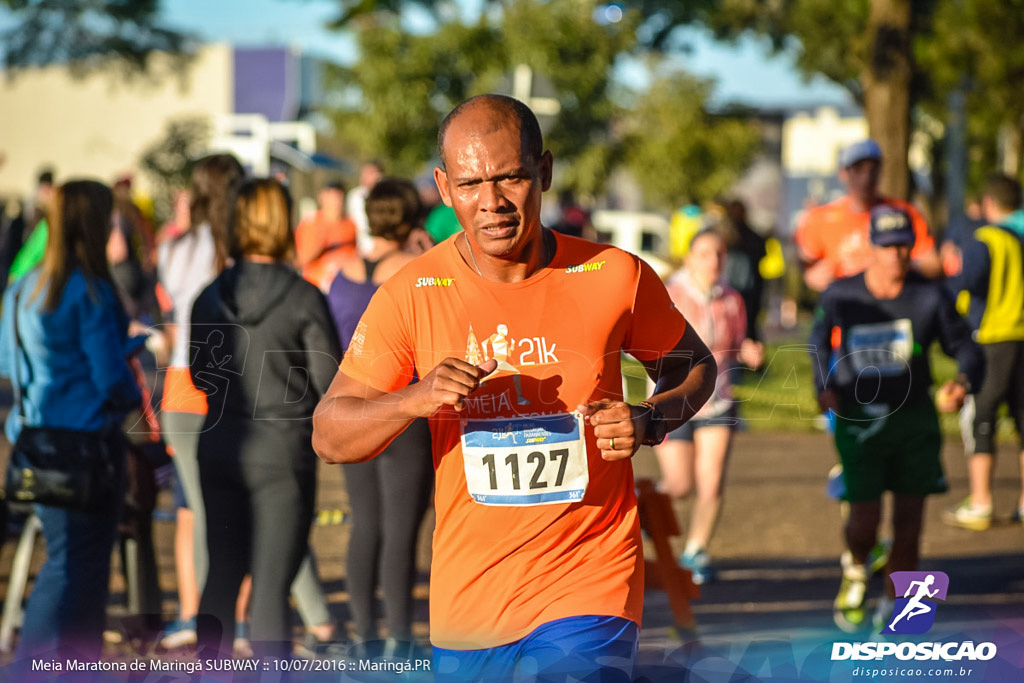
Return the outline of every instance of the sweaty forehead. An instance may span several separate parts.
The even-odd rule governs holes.
[[[522,145],[520,123],[512,113],[489,104],[481,104],[462,113],[450,123],[443,142],[444,156],[449,163],[461,163],[473,160],[485,149],[491,153],[506,150],[511,153],[522,152]]]
[[[469,103],[467,107],[456,115],[450,124],[450,129],[475,130],[482,132],[497,130],[513,124],[518,129],[518,122],[512,111],[500,102],[484,99]]]

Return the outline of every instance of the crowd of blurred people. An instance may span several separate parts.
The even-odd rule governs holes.
[[[971,495],[942,517],[948,524],[970,530],[986,530],[992,522],[992,481],[997,408],[1006,401],[1019,435],[1024,434],[1020,343],[1024,340],[1024,248],[1020,226],[1021,188],[1018,180],[1002,174],[991,175],[984,190],[981,216],[956,222],[940,249],[921,213],[910,203],[884,196],[879,189],[883,156],[878,142],[868,138],[845,147],[839,155],[839,175],[847,194],[803,213],[796,232],[807,287],[822,293],[817,305],[810,345],[819,405],[830,418],[841,466],[834,486],[843,501],[845,550],[841,559],[843,578],[834,604],[836,625],[852,633],[866,623],[867,581],[879,565],[887,572],[917,569],[925,497],[948,489],[940,457],[941,437],[934,411],[961,411],[961,424]],[[935,339],[958,364],[958,375],[932,394],[929,348]],[[892,492],[893,542],[880,559],[872,550],[877,547],[882,493]],[[876,633],[886,630],[895,597],[890,582],[877,602],[871,624]],[[1018,524],[1024,507],[1024,451],[1022,447],[1021,497],[1011,519]]]
[[[201,644],[220,656],[317,654],[346,636],[327,606],[308,539],[314,515],[317,458],[311,447],[312,417],[375,290],[412,259],[462,231],[451,207],[441,201],[433,184],[386,176],[382,161],[364,163],[355,188],[331,180],[319,190],[317,211],[296,223],[288,187],[276,179],[248,179],[237,158],[217,153],[196,161],[189,186],[176,192],[171,218],[158,231],[133,200],[129,176],[107,185],[40,172],[35,195],[14,214],[5,214],[0,239],[0,286],[6,288],[0,337],[0,374],[13,378],[17,367],[28,377],[22,414],[13,411],[6,430],[12,443],[25,423],[102,431],[119,453],[128,451],[118,427],[139,406],[144,390],[124,359],[144,341],[159,366],[160,433],[172,462],[178,614],[159,630],[158,645],[167,652]],[[941,249],[917,209],[877,191],[882,150],[870,139],[843,149],[838,164],[847,195],[803,213],[795,237],[805,284],[821,296],[812,340],[819,404],[831,415],[843,472],[846,552],[836,610],[844,628],[862,624],[883,491],[895,493],[891,570],[917,568],[924,496],[944,490],[934,404],[961,412],[971,496],[945,516],[950,525],[987,530],[993,517],[992,483],[997,409],[1006,401],[1019,432],[1024,423],[1024,218],[1018,181],[993,175],[981,203],[982,216],[952,231]],[[765,359],[761,323],[767,262],[779,248],[748,225],[744,202],[732,198],[710,222],[693,206],[680,211],[672,244],[683,265],[666,280],[672,300],[712,351],[720,369],[714,396],[698,414],[656,448],[666,494],[695,497],[680,562],[699,584],[715,579],[709,548],[723,501],[729,451],[740,420],[731,389],[737,363],[757,369]],[[427,421],[419,419],[371,462],[345,465],[344,475],[353,518],[346,570],[354,642],[363,647],[379,640],[376,589],[382,587],[388,654],[411,644],[416,541],[434,483]],[[123,503],[113,498],[104,509],[86,513],[39,506],[48,554],[29,601],[19,643],[19,657],[54,650],[95,659],[100,652],[110,568]],[[960,377],[930,398],[931,372],[921,352],[935,339],[960,362]],[[589,215],[567,192],[555,231],[593,238]],[[307,637],[293,644],[289,597],[295,600]],[[883,379],[869,401],[858,397],[868,367]],[[864,437],[862,421],[890,424]],[[1024,518],[1024,483],[1012,519]],[[913,432],[922,441],[910,448],[902,435]],[[14,343],[15,319],[23,342]]]
[[[343,637],[327,605],[308,540],[314,516],[317,459],[311,448],[310,418],[343,356],[339,339],[348,340],[376,284],[434,243],[422,226],[427,214],[412,181],[383,177],[379,162],[366,164],[352,193],[333,180],[320,190],[318,211],[296,224],[289,189],[275,179],[247,179],[242,165],[230,154],[213,154],[194,162],[190,185],[175,192],[172,216],[158,231],[131,198],[131,178],[118,178],[111,188],[95,181],[56,181],[53,170],[41,171],[33,200],[4,216],[1,264],[7,286],[5,350],[0,366],[12,382],[19,359],[29,373],[23,416],[13,409],[7,434],[13,444],[22,423],[67,428],[83,423],[118,434],[126,415],[138,409],[147,380],[133,375],[125,357],[145,345],[155,359],[161,451],[171,456],[178,614],[167,624],[153,624],[159,649],[171,652],[200,645],[221,656],[321,654]],[[355,521],[349,568],[356,643],[377,641],[376,568],[382,567],[389,648],[412,643],[412,588],[415,575],[415,547],[433,483],[425,423],[394,445],[395,463],[388,456],[347,473]],[[17,654],[20,659],[46,650],[93,660],[99,656],[105,620],[111,552],[125,505],[114,496],[103,511],[83,513],[36,505],[47,541],[47,561],[30,596]],[[293,598],[307,634],[293,644],[289,596]],[[16,309],[25,342],[15,350],[9,328]],[[66,402],[88,390],[94,403],[73,411]],[[160,613],[159,588],[144,608]],[[155,487],[153,467],[127,475],[148,477]],[[129,442],[111,441],[122,453]]]

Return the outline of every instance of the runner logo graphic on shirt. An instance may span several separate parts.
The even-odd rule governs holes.
[[[493,358],[498,362],[496,371],[482,381],[511,374],[516,394],[515,401],[518,406],[530,405],[531,401],[523,395],[519,367],[559,363],[556,353],[556,344],[550,342],[543,336],[518,339],[511,336],[508,326],[500,322],[491,333],[480,342],[471,324],[468,335],[465,360],[471,364],[478,365]]]

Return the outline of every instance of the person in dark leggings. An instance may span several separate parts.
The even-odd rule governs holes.
[[[357,645],[378,640],[375,600],[378,572],[383,593],[388,638],[384,647],[385,654],[396,653],[399,643],[412,643],[412,595],[416,566],[415,560],[418,531],[428,505],[433,478],[429,428],[425,419],[419,419],[395,439],[381,455],[368,462],[346,465],[344,473],[353,519],[347,558],[347,583]],[[362,258],[354,255],[343,263],[329,291],[328,300],[344,348],[352,340],[360,317],[380,284],[414,258],[407,248],[410,234],[418,227],[423,210],[416,187],[406,179],[381,179],[366,198],[366,210],[373,242],[371,250]]]
[[[289,263],[293,241],[288,195],[277,180],[256,179],[242,185],[235,202],[233,265],[225,270],[199,295],[192,310],[190,371],[194,385],[208,395],[208,411],[197,449],[200,479],[207,517],[208,574],[200,602],[197,636],[205,657],[231,657],[235,627],[235,603],[245,574],[252,575],[251,642],[255,656],[284,658],[291,654],[289,590],[307,550],[314,505],[317,459],[312,449],[312,413],[330,383],[340,356],[337,335],[322,293],[296,273]]]
[[[957,247],[951,247],[954,266],[959,265],[960,272],[949,279],[948,284],[967,300],[966,317],[985,356],[985,374],[972,400],[966,401],[960,420],[967,461],[969,497],[943,514],[943,521],[953,526],[976,531],[987,530],[993,523],[993,478],[996,454],[997,420],[1001,404],[1005,402],[1020,437],[1021,487],[1010,522],[1020,524],[1024,518],[1024,238],[1021,184],[1017,179],[1003,174],[994,174],[989,178],[982,202],[985,225],[979,227]]]
[[[416,546],[419,528],[429,502],[432,480],[432,462],[429,451],[430,435],[426,420],[417,420],[391,443],[386,451],[372,461],[344,466],[344,473],[353,519],[346,565],[347,586],[357,642],[367,643],[379,638],[374,607],[378,573],[384,598],[385,618],[388,634],[385,650],[394,653],[401,643],[412,643],[413,600],[412,593],[416,569]]]

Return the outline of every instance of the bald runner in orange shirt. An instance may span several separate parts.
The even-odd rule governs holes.
[[[529,670],[581,678],[608,666],[632,675],[643,600],[643,556],[630,459],[642,443],[654,444],[696,412],[712,392],[716,370],[713,357],[672,304],[663,284],[643,261],[618,249],[556,234],[540,225],[541,194],[551,186],[552,156],[543,147],[537,120],[524,103],[490,94],[461,103],[443,122],[438,138],[442,165],[434,173],[444,202],[452,207],[464,229],[411,263],[381,287],[369,305],[334,382],[314,417],[314,448],[325,462],[359,462],[373,457],[416,417],[429,417],[436,479],[436,522],[430,596],[430,622],[437,680],[506,680],[529,658]],[[629,351],[642,362],[657,386],[644,405],[625,404],[621,393],[620,350]]]
[[[807,286],[816,291],[823,291],[834,280],[862,272],[873,258],[869,238],[870,212],[876,205],[887,204],[906,212],[911,219],[916,238],[911,257],[915,268],[928,278],[941,274],[940,260],[926,222],[917,209],[907,202],[883,196],[878,189],[882,160],[881,149],[873,139],[867,139],[852,144],[840,151],[839,176],[849,193],[832,202],[808,210],[799,223],[795,236],[801,259],[806,266],[804,276]]]

